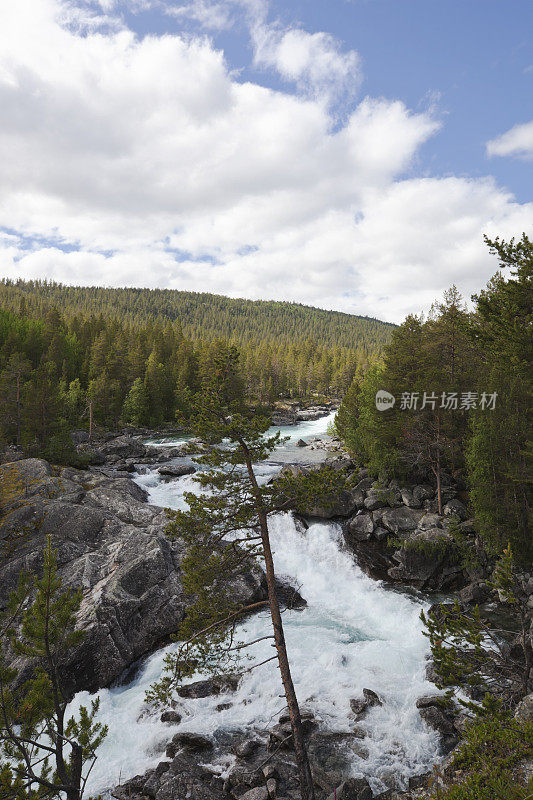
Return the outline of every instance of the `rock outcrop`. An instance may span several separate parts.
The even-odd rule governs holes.
[[[186,606],[180,575],[184,546],[179,539],[171,540],[164,534],[168,520],[163,509],[146,504],[146,493],[128,477],[109,478],[93,473],[69,468],[56,471],[44,460],[28,459],[0,467],[0,471],[15,469],[26,489],[23,503],[9,512],[0,528],[0,607],[5,607],[10,591],[14,589],[21,571],[39,573],[42,568],[42,553],[46,537],[50,536],[57,554],[58,570],[64,586],[82,590],[82,601],[78,616],[78,627],[87,633],[81,645],[72,652],[63,666],[66,684],[72,693],[81,689],[92,691],[116,681],[127,667],[168,639],[182,621]],[[231,590],[236,599],[245,603],[265,599],[266,588],[262,570],[252,565],[233,582]]]

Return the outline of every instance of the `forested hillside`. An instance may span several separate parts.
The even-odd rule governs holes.
[[[498,272],[474,299],[475,309],[470,313],[454,286],[425,320],[411,315],[395,331],[380,360],[369,369],[363,378],[357,377],[346,394],[337,417],[337,428],[350,450],[368,466],[374,475],[388,477],[428,479],[437,489],[440,511],[441,491],[454,477],[469,491],[469,500],[487,551],[500,554],[509,542],[517,555],[529,563],[533,554],[531,531],[531,399],[533,367],[532,313],[533,243],[524,235],[520,242],[486,241],[509,278]],[[381,390],[390,394],[396,402],[377,408],[375,394]]]
[[[160,290],[76,288],[45,282],[0,282],[0,435],[4,443],[22,445],[27,453],[44,453],[57,458],[68,442],[68,429],[88,426],[90,416],[101,427],[115,428],[122,423],[153,426],[176,421],[176,412],[187,414],[189,399],[210,369],[221,340],[238,348],[249,402],[267,404],[284,397],[306,398],[317,394],[340,395],[350,384],[354,375],[377,357],[394,327],[378,321],[286,303],[254,302],[200,294]]]
[[[334,345],[370,355],[387,341],[394,326],[371,317],[364,317],[333,311],[329,311],[289,302],[235,299],[213,294],[160,289],[81,287],[68,286],[46,281],[13,281],[3,280],[1,284],[1,306],[17,310],[22,296],[30,301],[33,308],[43,309],[51,305],[65,310],[68,315],[81,313],[85,316],[99,314],[127,323],[166,322],[179,322],[185,335],[193,341],[220,338],[240,344],[252,340],[270,340],[291,345],[298,341],[311,340],[329,347]]]

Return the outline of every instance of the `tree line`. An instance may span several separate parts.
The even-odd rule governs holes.
[[[440,505],[440,486],[451,477],[463,481],[487,551],[500,555],[509,542],[516,556],[527,561],[533,554],[531,535],[531,420],[533,244],[524,233],[520,241],[486,240],[491,252],[498,257],[501,269],[474,299],[474,309],[469,312],[455,286],[446,293],[442,302],[435,305],[427,319],[411,315],[394,331],[381,359],[367,370],[358,373],[345,396],[337,418],[337,429],[350,450],[369,466],[372,472],[383,477],[430,479],[436,487]],[[384,391],[393,396],[379,406],[377,392]]]
[[[176,422],[176,413],[187,417],[191,397],[199,388],[223,342],[214,335],[225,327],[217,324],[216,313],[221,298],[215,298],[214,314],[199,339],[184,334],[177,305],[171,315],[159,308],[148,290],[84,290],[40,282],[29,283],[4,281],[0,285],[0,440],[5,444],[16,444],[30,454],[40,453],[58,461],[69,445],[69,430],[88,427],[91,422],[105,429],[115,429],[121,424],[153,427]],[[349,347],[335,341],[335,328],[323,327],[324,340],[303,337],[318,332],[314,321],[318,310],[296,307],[302,321],[309,317],[309,325],[302,324],[298,334],[293,328],[282,326],[291,304],[277,304],[283,306],[278,316],[259,310],[255,317],[251,313],[250,332],[239,346],[245,392],[249,402],[267,405],[282,397],[340,394],[350,383],[356,370],[373,358],[388,336],[390,326],[371,320],[353,319],[356,333]],[[261,330],[271,331],[272,318],[279,327],[280,336],[261,339]],[[115,302],[113,298],[136,297],[136,303]],[[239,325],[237,320],[233,338],[238,338]],[[329,312],[318,312],[327,321]]]

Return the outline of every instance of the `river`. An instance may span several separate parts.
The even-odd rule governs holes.
[[[344,545],[339,525],[332,523],[315,523],[303,531],[287,513],[271,519],[271,536],[277,575],[289,577],[307,601],[307,608],[284,613],[287,647],[299,702],[310,708],[325,729],[337,732],[350,731],[354,723],[350,716],[350,699],[360,697],[364,686],[378,692],[384,705],[372,708],[360,724],[368,734],[362,743],[368,752],[367,759],[354,756],[351,766],[352,774],[368,776],[375,791],[406,780],[409,776],[429,769],[438,757],[438,736],[423,724],[414,703],[422,694],[435,693],[435,687],[425,680],[425,659],[429,648],[419,619],[420,609],[428,607],[424,598],[416,594],[398,591],[366,577]],[[101,792],[157,764],[164,756],[164,746],[179,729],[213,736],[222,731],[271,728],[284,705],[279,674],[274,661],[245,675],[236,692],[223,696],[179,701],[183,719],[179,725],[162,724],[158,715],[149,715],[144,704],[145,690],[160,676],[166,647],[147,658],[129,683],[101,691],[99,718],[109,724],[109,734],[101,748],[87,787],[88,795]],[[279,462],[316,460],[316,451],[295,447],[295,441],[325,435],[330,416],[279,430],[291,438],[257,473],[264,479],[279,471]],[[183,508],[183,492],[194,488],[193,476],[163,482],[155,469],[134,479],[149,492],[149,502],[172,508]],[[242,636],[251,641],[269,633],[269,615],[263,611],[241,625]],[[270,641],[254,644],[253,654],[259,662],[272,655]],[[89,701],[88,692],[78,693],[71,706],[72,710]],[[222,703],[232,704],[222,712],[215,709]]]

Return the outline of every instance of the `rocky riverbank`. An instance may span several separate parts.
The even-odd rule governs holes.
[[[9,508],[1,528],[0,603],[2,607],[21,570],[40,572],[44,538],[51,535],[63,584],[83,589],[83,601],[78,624],[88,635],[63,666],[69,691],[96,690],[120,679],[126,669],[167,640],[183,619],[186,603],[179,574],[184,544],[164,536],[167,519],[163,509],[146,503],[146,493],[130,479],[133,469],[155,467],[173,477],[195,467],[170,462],[180,453],[175,447],[153,447],[134,437],[123,435],[98,444],[103,461],[87,470],[57,468],[40,459],[25,459],[0,467],[0,477],[14,471],[24,485],[24,501]],[[431,485],[400,486],[395,482],[380,486],[339,451],[339,442],[314,442],[301,445],[329,450],[326,463],[349,471],[349,488],[326,509],[310,508],[302,519],[304,525],[316,518],[340,522],[347,547],[355,553],[360,564],[374,577],[425,591],[456,592],[463,603],[497,603],[483,571],[464,566],[457,558],[453,532],[458,529],[475,544],[475,529],[462,498],[462,487],[448,479],[443,490],[443,515],[439,515]],[[166,755],[157,768],[128,781],[113,792],[117,798],[169,800],[185,795],[204,800],[268,800],[297,797],[297,783],[288,724],[283,715],[269,728],[257,730],[252,737],[239,734],[204,737],[183,731],[168,740]],[[410,793],[391,790],[374,796],[366,779],[348,779],[350,758],[365,758],[365,713],[370,706],[383,701],[369,688],[350,702],[353,723],[348,730],[331,734],[307,711],[306,727],[318,798],[328,798],[335,789],[339,800],[364,800],[414,797],[427,784],[428,774],[410,779]],[[462,719],[442,709],[438,696],[420,697],[417,706],[425,723],[439,732],[444,753],[457,743]],[[256,566],[249,566],[231,588],[236,598],[247,603],[266,598],[264,575]],[[216,682],[188,689],[190,698],[221,691]],[[180,717],[179,704],[162,712],[170,725]],[[290,604],[306,602],[292,593]],[[233,686],[224,685],[225,700]],[[296,472],[307,467],[284,467]]]
[[[64,666],[65,682],[72,693],[83,689],[94,691],[120,678],[125,669],[168,639],[182,621],[186,606],[180,575],[180,565],[184,550],[180,540],[170,540],[164,535],[168,520],[163,509],[147,504],[145,492],[126,475],[109,468],[114,477],[92,471],[56,468],[41,459],[26,459],[0,467],[0,477],[12,474],[24,487],[24,501],[7,513],[0,528],[1,555],[0,568],[0,607],[5,607],[9,593],[14,589],[21,571],[40,573],[43,547],[48,534],[57,553],[58,569],[63,585],[82,589],[83,599],[78,618],[79,626],[86,634],[82,644],[70,654]],[[231,587],[235,597],[247,603],[266,598],[266,586],[262,571],[252,564]]]

